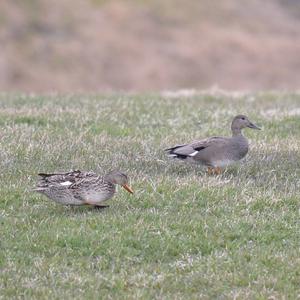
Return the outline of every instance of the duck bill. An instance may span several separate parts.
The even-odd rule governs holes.
[[[130,193],[133,194],[133,190],[130,188],[132,187],[130,187],[126,184],[122,185],[122,187]]]
[[[251,128],[252,129],[261,130],[261,128],[260,128],[254,124],[255,123],[250,122],[247,127]]]

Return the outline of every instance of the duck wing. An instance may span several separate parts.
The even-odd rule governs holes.
[[[224,145],[228,143],[228,138],[215,136],[206,139],[194,141],[188,144],[179,145],[166,149],[165,149],[170,157],[172,157],[181,159],[185,159],[188,157],[192,157],[196,155],[201,151],[207,148],[215,146],[219,146]]]
[[[37,174],[41,177],[40,179],[40,183],[57,184],[66,185],[70,185],[84,178],[91,178],[97,176],[94,172],[83,172],[79,170],[74,170],[76,171],[72,171],[64,173],[53,173],[49,174],[45,173],[41,173]]]

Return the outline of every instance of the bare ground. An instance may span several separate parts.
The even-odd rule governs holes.
[[[131,1],[35,0],[1,0],[0,21],[0,40],[1,46],[0,69],[0,90],[13,91],[19,90],[40,92],[55,91],[66,92],[116,90],[152,90],[190,88],[205,88],[216,84],[222,88],[229,89],[298,89],[300,82],[299,70],[300,64],[300,8],[296,1],[261,1],[257,0],[247,1],[230,0],[220,1],[181,1],[177,0]]]

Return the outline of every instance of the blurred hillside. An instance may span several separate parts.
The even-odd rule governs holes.
[[[0,68],[0,91],[33,91],[37,92],[56,91],[64,92],[122,90],[152,90],[190,88],[206,88],[216,84],[222,88],[231,89],[300,89],[300,5],[298,0],[200,0],[127,0],[112,1],[94,0],[0,0],[0,41],[1,45]]]

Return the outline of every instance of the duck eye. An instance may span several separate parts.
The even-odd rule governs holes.
[[[243,120],[245,120],[245,117],[240,118]]]

